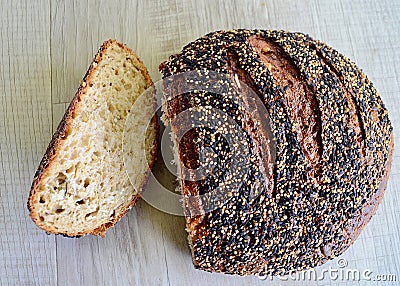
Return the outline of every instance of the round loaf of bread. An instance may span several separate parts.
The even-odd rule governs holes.
[[[159,67],[166,80],[166,112],[175,138],[181,138],[176,143],[182,173],[206,164],[212,165],[213,174],[194,180],[182,175],[181,187],[184,196],[186,220],[194,266],[198,269],[242,275],[265,275],[286,274],[290,271],[315,267],[343,253],[355,240],[376,211],[382,199],[388,177],[393,146],[392,128],[386,108],[373,85],[354,63],[331,47],[304,34],[281,31],[245,30],[232,30],[211,33],[185,46],[181,52],[171,57]],[[211,127],[196,127],[182,135],[182,122],[174,120],[184,111],[202,106],[228,114],[241,129],[244,135],[233,137],[237,139],[236,145],[248,144],[248,154],[240,159],[247,165],[246,171],[232,178],[227,172],[235,148],[229,148],[225,135],[234,132],[228,128],[221,132]],[[180,77],[178,82],[170,77],[193,71],[203,78],[202,86],[207,85],[210,72],[223,75],[231,79],[220,92],[196,89],[192,77]],[[207,209],[205,200],[192,201],[189,197],[212,194],[216,187],[227,184],[231,180],[242,182],[237,190],[225,188],[229,198],[215,208]],[[250,93],[255,94],[262,105],[252,105],[250,114],[233,101],[234,95],[243,103],[250,102]],[[215,154],[203,160],[204,147]],[[264,108],[269,116],[267,124],[262,121]],[[191,85],[190,91],[182,86]]]

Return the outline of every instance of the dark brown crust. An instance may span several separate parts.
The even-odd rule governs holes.
[[[276,164],[274,172],[274,196],[270,196],[267,187],[254,202],[247,201],[246,194],[254,189],[254,181],[250,180],[224,207],[203,215],[186,218],[195,268],[204,270],[242,275],[285,274],[292,270],[301,270],[317,266],[339,255],[351,245],[374,214],[382,199],[389,172],[393,146],[392,127],[385,107],[373,85],[354,63],[325,44],[312,39],[307,35],[282,31],[242,30],[230,30],[211,33],[187,45],[179,54],[173,55],[159,67],[165,78],[184,72],[208,70],[219,73],[230,73],[229,63],[232,51],[237,54],[239,66],[236,72],[241,78],[247,78],[267,109],[273,122],[277,147]],[[306,99],[319,109],[314,119],[320,127],[309,131],[296,132],[295,123],[304,124],[294,117],[286,101],[282,85],[273,74],[268,64],[252,42],[254,38],[260,39],[277,47],[290,64],[285,65],[296,69],[295,80],[301,82],[313,97]],[[310,133],[316,143],[319,157],[316,161],[320,172],[313,173],[306,162],[307,152],[301,133]],[[183,194],[196,194],[209,191],[209,186],[213,186],[214,179],[210,177],[205,181],[183,184]],[[204,99],[211,95],[193,91],[186,97],[196,97],[201,104],[218,104],[227,94],[222,92],[219,96],[212,96],[212,100]],[[169,110],[168,117],[173,118],[180,110],[176,102]],[[190,165],[196,165],[197,157],[189,155]],[[184,148],[179,148],[180,156],[188,155]],[[260,156],[258,151],[252,156]],[[200,138],[193,136],[191,140]],[[223,111],[229,112],[224,106]]]
[[[365,155],[365,145],[364,145],[366,137],[365,130],[361,116],[360,112],[357,107],[354,97],[353,91],[347,88],[342,84],[344,91],[344,95],[346,96],[349,106],[349,111],[351,119],[350,122],[353,128],[356,135],[356,140],[359,144],[360,150],[363,156]],[[326,57],[324,57],[320,51],[316,47],[315,49],[317,54],[320,59],[322,59],[331,73],[335,74],[337,78],[341,81],[345,80],[344,79],[333,65],[329,61]]]
[[[267,194],[273,197],[275,196],[274,189],[274,180],[273,175],[274,169],[275,155],[273,151],[275,147],[274,137],[272,133],[270,119],[263,114],[263,103],[258,98],[261,96],[251,78],[244,70],[239,67],[238,57],[234,52],[230,51],[228,54],[227,69],[231,77],[233,82],[235,82],[235,75],[238,76],[239,83],[243,83],[247,86],[242,86],[239,88],[235,88],[237,93],[240,94],[240,104],[244,106],[244,124],[243,128],[250,134],[252,134],[254,144],[252,145],[253,153],[261,154],[256,163],[259,167],[260,171],[266,179],[267,185]],[[259,123],[260,125],[257,129],[255,126]]]
[[[259,55],[264,64],[267,66],[278,86],[282,89],[285,96],[287,106],[292,118],[296,123],[296,128],[305,156],[310,163],[314,172],[319,172],[320,164],[320,159],[322,155],[321,129],[320,112],[314,94],[301,78],[298,70],[281,48],[271,40],[267,39],[262,39],[255,37],[250,37],[249,41]]]
[[[388,158],[384,167],[385,172],[381,180],[378,191],[372,195],[372,196],[366,204],[360,211],[360,215],[358,219],[351,222],[352,224],[347,231],[348,235],[352,242],[348,246],[357,239],[363,229],[369,222],[373,216],[377,211],[379,206],[383,199],[390,173],[392,162],[394,150],[394,137],[393,132],[390,137],[389,150]]]
[[[78,89],[74,97],[64,115],[52,138],[34,176],[27,205],[30,212],[31,219],[39,226],[39,216],[34,211],[34,198],[36,193],[36,189],[44,178],[45,178],[60,150],[62,139],[65,138],[68,128],[73,120],[73,114],[77,108],[82,96],[89,87],[89,85],[95,72],[99,66],[98,64],[102,58],[105,51],[111,46],[116,44],[121,48],[129,53],[138,60],[140,65],[138,67],[145,78],[147,83],[147,88],[154,84],[153,83],[147,70],[143,63],[133,50],[115,40],[110,39],[104,42],[95,56]],[[140,196],[138,194],[121,213],[113,218],[113,220],[102,225],[95,229],[85,231],[76,233],[61,233],[55,229],[43,228],[47,233],[56,234],[61,234],[70,237],[78,237],[90,234],[104,237],[107,230],[122,218],[131,207],[135,205]],[[141,187],[144,186],[148,178],[150,171],[154,164],[157,150],[157,140],[155,141],[155,147],[152,151],[153,156],[149,163],[149,170]],[[155,115],[152,120],[156,127],[157,136],[158,138],[159,126]]]

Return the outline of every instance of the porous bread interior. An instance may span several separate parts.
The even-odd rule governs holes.
[[[60,142],[59,151],[44,177],[36,188],[33,205],[38,218],[37,224],[41,227],[52,232],[63,233],[69,235],[75,235],[87,233],[119,217],[124,213],[140,190],[132,186],[124,169],[122,148],[124,125],[130,108],[137,98],[148,87],[149,82],[140,70],[141,63],[130,52],[113,43],[104,51],[101,59],[87,83],[87,87],[72,115],[71,123],[67,131],[67,136]],[[130,148],[138,153],[146,149],[146,157],[150,158],[156,133],[155,121],[151,123],[147,132],[146,148],[142,137],[141,144],[136,143]],[[135,172],[130,174],[134,182],[144,182],[148,166],[146,160],[142,160],[141,156],[137,156]],[[140,110],[136,108],[134,116],[138,125],[144,123],[141,119],[153,113],[153,99],[149,97]],[[131,132],[135,132],[140,126],[131,126]],[[130,158],[134,164],[136,158]]]

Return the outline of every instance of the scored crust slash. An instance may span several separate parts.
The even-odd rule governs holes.
[[[195,268],[207,271],[241,275],[284,275],[291,271],[312,268],[340,255],[353,243],[376,211],[382,199],[388,178],[393,150],[393,130],[387,110],[372,83],[354,63],[331,47],[304,34],[269,30],[231,30],[213,32],[194,41],[160,65],[164,87],[164,120],[171,128],[176,154],[190,247]],[[138,198],[155,159],[157,148],[158,126],[154,108],[154,93],[148,93],[131,123],[129,140],[132,144],[128,154],[134,167],[128,177],[123,167],[122,145],[125,125],[131,106],[152,83],[145,67],[133,51],[114,41],[107,41],[101,47],[71,104],[64,116],[35,175],[28,204],[32,220],[41,228],[50,233],[78,236],[89,234],[102,235],[122,217]],[[196,123],[191,116],[179,116],[189,110],[199,111]],[[150,114],[149,128],[144,128],[144,116]],[[146,160],[137,155],[146,153]]]
[[[257,147],[258,125],[251,129],[245,128],[246,119],[236,106],[225,100],[233,94],[243,97],[248,96],[239,86],[246,85],[261,99],[269,115],[273,137],[276,141],[276,158],[270,178],[259,169],[259,162],[268,161],[268,150],[249,148],[251,153],[243,159],[249,164],[248,173],[237,179],[244,181],[241,187],[223,206],[206,213],[193,216],[187,215],[186,220],[194,266],[201,270],[243,275],[286,274],[290,271],[311,268],[339,255],[351,245],[375,212],[382,198],[385,184],[380,183],[387,180],[393,147],[392,127],[384,104],[370,81],[354,63],[330,47],[303,34],[280,31],[244,30],[233,30],[210,33],[185,46],[181,52],[172,56],[159,67],[165,78],[194,70],[232,75],[231,89],[223,90],[218,94],[194,90],[165,103],[168,117],[172,119],[184,108],[193,108],[200,105],[218,108],[230,115],[243,127],[248,136],[238,138],[239,142],[246,140],[248,145]],[[195,182],[181,180],[182,194],[199,195],[212,191],[212,187],[226,182],[226,165],[215,162],[229,162],[229,148],[219,148],[225,144],[223,136],[218,136],[213,129],[202,129],[191,133],[191,142],[204,142],[211,136],[218,139],[208,145],[215,153],[214,175]],[[181,142],[178,149],[179,156],[194,165],[200,165],[201,144],[191,148],[199,152],[188,152],[189,143]],[[256,189],[260,194],[251,201],[249,195]],[[177,84],[177,92],[188,83]],[[171,126],[172,131],[179,132],[180,126]]]

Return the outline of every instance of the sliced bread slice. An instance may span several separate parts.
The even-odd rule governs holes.
[[[134,171],[130,173],[130,177],[136,184],[136,188],[132,185],[124,167],[123,143],[125,124],[133,104],[145,90],[152,86],[152,81],[144,65],[132,50],[113,40],[108,40],[101,46],[79,88],[57,129],[35,175],[32,186],[28,203],[31,218],[42,229],[49,233],[77,236],[89,234],[104,236],[106,231],[120,219],[136,201],[156,157],[158,125],[154,112],[154,94],[146,92],[146,98],[140,97],[140,108],[135,108],[134,121],[138,123],[129,128],[129,138],[143,138],[128,148],[134,157],[130,157],[130,164],[134,164]]]

